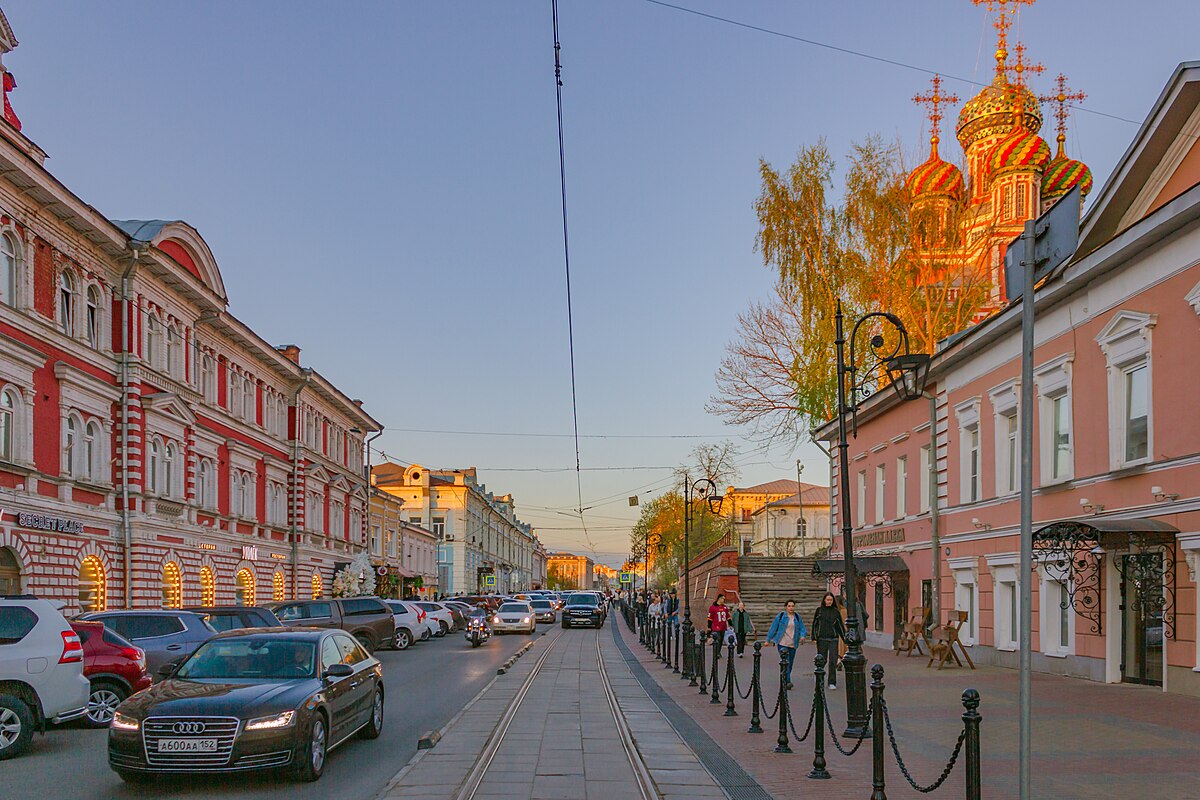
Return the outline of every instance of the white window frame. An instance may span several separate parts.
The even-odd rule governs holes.
[[[0,305],[5,305],[11,308],[20,308],[18,300],[21,282],[21,249],[18,243],[19,238],[10,231],[6,230],[0,233]]]
[[[165,360],[165,329],[163,323],[155,311],[148,311],[146,319],[145,360],[150,368],[157,371],[161,371]]]
[[[933,453],[931,445],[925,445],[919,448],[919,492],[918,513],[929,513],[931,509],[930,494],[931,494]]]
[[[875,466],[875,509],[874,520],[875,524],[881,524],[885,521],[886,513],[886,464],[879,464]]]
[[[857,487],[856,507],[857,527],[863,527],[866,523],[866,470],[860,470],[857,474]]]
[[[213,499],[215,494],[214,489],[216,470],[215,462],[207,458],[201,458],[197,465],[196,490],[196,505],[203,509],[210,509],[214,507]]]
[[[84,318],[84,333],[90,347],[95,350],[101,350],[105,348],[106,342],[105,336],[104,291],[97,283],[89,283],[84,290],[85,311]]]
[[[993,579],[993,608],[992,612],[994,645],[997,650],[1011,652],[1020,650],[1020,598],[1019,553],[998,553],[985,556],[988,567]]]
[[[1075,443],[1072,377],[1073,353],[1067,353],[1054,358],[1035,369],[1034,380],[1038,398],[1038,432],[1040,485],[1044,486],[1067,482],[1074,478],[1074,465]],[[1068,454],[1066,468],[1062,475],[1053,475],[1056,455],[1054,405],[1060,398],[1066,405],[1069,420],[1067,433],[1068,441]]]
[[[959,427],[960,457],[960,503],[967,504],[977,502],[982,499],[982,445],[979,425],[981,397],[974,397],[955,406],[955,412]]]
[[[80,478],[83,444],[82,440],[84,425],[82,418],[72,411],[63,418],[62,453],[60,468],[60,474],[67,477]]]
[[[897,520],[904,519],[907,515],[907,468],[908,456],[900,456],[896,458],[896,473],[895,508]]]
[[[1061,644],[1062,601],[1064,584],[1048,574],[1043,564],[1038,564],[1039,586],[1038,600],[1039,606],[1039,635],[1041,652],[1048,657],[1064,658],[1075,654],[1075,641],[1076,615],[1069,601],[1069,591],[1066,595],[1068,604],[1066,610],[1067,632],[1068,645],[1064,648]]]
[[[1108,392],[1110,469],[1118,469],[1148,463],[1153,460],[1153,404],[1152,333],[1157,321],[1157,315],[1126,310],[1121,310],[1115,315],[1095,338],[1106,360]],[[1129,374],[1144,366],[1145,372],[1147,406],[1146,455],[1138,458],[1126,459],[1128,429],[1126,381]]]
[[[64,269],[60,272],[57,290],[57,301],[56,305],[59,329],[69,337],[74,337],[76,330],[77,318],[75,305],[78,297],[79,283],[71,269]]]
[[[989,400],[993,411],[994,429],[995,493],[998,498],[1018,493],[1020,484],[1020,439],[1019,420],[1020,382],[1014,379],[989,390]]]
[[[978,558],[974,556],[947,559],[954,581],[954,610],[967,611],[968,618],[960,633],[960,638],[965,647],[977,644],[979,631],[979,597]]]

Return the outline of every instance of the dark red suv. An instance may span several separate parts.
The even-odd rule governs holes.
[[[85,722],[90,726],[100,728],[109,726],[116,708],[126,697],[151,686],[151,677],[147,671],[145,653],[118,634],[108,629],[100,622],[74,621],[70,625],[80,638],[84,653],[83,675],[91,682]]]

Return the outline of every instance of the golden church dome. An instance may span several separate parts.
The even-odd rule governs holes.
[[[934,197],[942,196],[957,199],[963,195],[965,186],[962,174],[958,167],[941,159],[936,149],[937,141],[935,136],[929,158],[910,173],[906,180],[906,184],[913,198]]]
[[[985,87],[963,106],[959,114],[956,129],[957,137],[964,150],[969,149],[970,145],[982,139],[1010,131],[1013,127],[1018,104],[1021,108],[1022,127],[1035,135],[1042,127],[1042,115],[1037,96],[1025,86],[1015,86],[998,78],[993,83]]]
[[[1036,133],[1030,131],[1023,127],[1015,127],[1009,135],[999,141],[991,150],[988,157],[989,172],[993,175],[999,172],[1015,169],[1041,171],[1051,160],[1051,152],[1048,144]]]
[[[1076,186],[1080,187],[1081,197],[1086,197],[1094,185],[1091,171],[1083,162],[1069,158],[1060,150],[1059,154],[1048,164],[1043,175],[1042,190],[1041,194],[1043,201],[1054,200],[1066,194]]]

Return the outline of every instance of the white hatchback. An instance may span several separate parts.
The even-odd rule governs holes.
[[[439,603],[424,601],[414,601],[414,605],[424,610],[438,625],[434,635],[440,637],[456,629],[455,621],[449,609]]]
[[[59,723],[85,716],[90,692],[89,682],[83,675],[84,652],[78,635],[66,621],[55,603],[30,597],[0,597],[0,760],[14,757],[27,748],[35,730],[43,729],[43,722]]]

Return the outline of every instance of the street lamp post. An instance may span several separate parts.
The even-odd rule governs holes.
[[[849,498],[850,492],[847,422],[847,414],[851,415],[856,437],[856,417],[859,401],[872,395],[882,382],[881,371],[886,371],[888,379],[902,400],[918,399],[924,391],[930,362],[929,355],[910,353],[907,329],[899,318],[887,312],[874,312],[861,317],[855,324],[849,338],[849,361],[846,360],[842,308],[839,300],[835,316],[836,332],[839,474],[839,514],[842,526],[844,565],[844,580],[847,608],[846,631],[847,652],[842,661],[846,675],[847,697],[847,727],[844,735],[857,738],[869,735],[870,721],[867,714],[865,667],[857,592],[857,571],[855,563]],[[869,340],[868,363],[859,366],[856,357],[855,341],[861,327],[870,320],[889,324],[897,334],[895,342],[890,347],[882,333],[875,332]]]
[[[690,610],[690,537],[693,519],[692,499],[704,499],[709,503],[710,509],[719,510],[723,498],[717,494],[716,484],[708,478],[701,478],[693,483],[686,472],[683,477],[684,509],[684,568],[683,572],[684,590],[683,641],[690,644],[693,629]],[[681,677],[695,680],[693,664],[686,654],[689,650],[685,647],[684,671]]]

